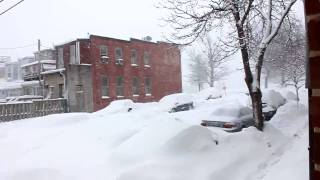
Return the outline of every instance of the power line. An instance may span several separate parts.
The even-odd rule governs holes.
[[[48,46],[42,45],[39,46],[50,49],[54,49],[53,48]]]
[[[35,44],[31,44],[17,47],[1,48],[0,49],[1,50],[11,50],[24,48],[29,47],[35,46],[37,44],[33,43]]]
[[[16,6],[23,2],[25,0],[21,0],[6,10],[1,13],[0,14],[1,15],[5,14],[7,12],[12,9]],[[2,2],[4,0],[0,1]]]

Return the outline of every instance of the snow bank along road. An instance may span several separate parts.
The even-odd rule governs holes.
[[[247,105],[247,96],[240,92],[231,92],[221,98],[204,100],[208,94],[216,95],[216,91],[212,89],[200,93],[191,95],[180,94],[167,96],[159,102],[151,103],[134,103],[129,100],[116,101],[106,108],[96,113],[76,113],[53,115],[44,117],[10,122],[0,124],[0,180],[7,180],[261,180],[275,180],[279,179],[302,180],[308,180],[307,123],[307,110],[305,106],[289,101],[279,108],[272,120],[266,123],[264,132],[260,132],[251,127],[237,133],[228,133],[216,128],[207,128],[198,126],[202,119],[217,118],[213,113],[216,108],[227,107],[231,105]],[[168,113],[169,107],[176,102],[189,101],[191,98],[195,104],[195,110],[173,113]],[[231,111],[226,111],[223,118],[228,118],[229,114],[236,113]],[[126,110],[132,108],[131,113]]]

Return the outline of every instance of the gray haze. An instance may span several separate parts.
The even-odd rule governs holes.
[[[17,58],[29,55],[33,55],[33,52],[37,50],[37,39],[41,39],[44,48],[77,38],[84,38],[88,37],[88,33],[93,34],[124,39],[135,38],[140,38],[144,36],[150,35],[154,41],[163,40],[163,35],[168,34],[168,28],[159,25],[164,23],[159,19],[164,16],[164,12],[154,7],[159,0],[25,0],[22,4],[0,17],[1,26],[0,35],[0,56],[12,56],[13,60]],[[184,86],[186,86],[187,77],[189,73],[189,61],[186,55],[188,48],[183,51],[182,62],[182,71]],[[303,2],[299,0],[293,8],[300,19],[304,20]],[[241,66],[240,56],[232,57],[233,60],[229,66],[233,70]],[[16,2],[19,0],[6,0],[0,4],[0,12]],[[33,44],[32,47],[10,50],[4,50],[1,48],[16,47]]]
[[[93,34],[124,39],[129,39],[130,37],[139,38],[149,35],[155,40],[163,40],[163,34],[169,33],[159,24],[164,24],[160,19],[165,13],[154,6],[161,0],[26,0],[15,8],[0,17],[1,26],[0,37],[0,56],[7,55],[16,58],[32,54],[37,49],[36,45],[37,39],[41,39],[44,48],[76,38],[83,38],[88,37],[88,34]],[[18,1],[19,0],[4,0],[0,5],[0,12]],[[302,2],[300,0],[294,9],[299,13],[297,13],[302,19],[303,13]],[[4,50],[4,48],[18,47],[31,44],[35,44],[31,47],[11,50]]]
[[[136,1],[130,0],[25,0],[24,2],[4,15],[0,16],[1,28],[0,39],[0,56],[3,55],[13,56],[13,59],[31,54],[37,49],[36,45],[26,48],[10,50],[5,50],[1,48],[16,47],[33,44],[37,44],[37,39],[41,39],[43,45],[49,47],[56,44],[76,38],[84,38],[88,36],[88,33],[93,34],[124,39],[128,39],[131,37],[140,38],[149,34],[155,40],[161,40],[164,28],[160,28],[161,11],[155,8],[157,0],[140,0]],[[0,4],[0,12],[11,5],[19,0],[6,0]]]

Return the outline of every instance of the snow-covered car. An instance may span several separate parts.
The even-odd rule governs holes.
[[[264,118],[265,121],[269,121],[274,115],[279,107],[285,104],[286,101],[280,93],[274,90],[268,90],[263,92],[262,101],[262,110]]]
[[[225,105],[215,109],[207,120],[202,120],[201,125],[207,127],[214,127],[221,128],[226,131],[229,132],[236,132],[240,131],[244,128],[254,125],[254,123],[252,113],[252,109],[246,106],[241,105],[235,102],[233,103],[225,104]]]
[[[262,110],[263,116],[265,121],[269,121],[275,114],[277,110],[278,109],[271,106],[266,103],[262,103]]]
[[[238,132],[242,130],[244,128],[246,128],[254,125],[253,116],[251,115],[246,115],[239,118],[233,120],[227,121],[216,121],[206,120],[202,120],[201,125],[207,127],[215,127],[222,128],[224,131],[229,132]]]
[[[262,96],[262,110],[263,116],[265,121],[269,121],[274,116],[277,111],[278,108],[286,103],[286,99],[278,92],[274,90],[264,90]],[[250,102],[249,104],[251,107],[251,100],[248,101]],[[248,95],[250,94],[246,93],[247,96],[250,96]]]
[[[169,112],[171,113],[175,112],[184,111],[190,110],[195,108],[194,107],[193,102],[188,102],[190,103],[179,104],[175,105]]]

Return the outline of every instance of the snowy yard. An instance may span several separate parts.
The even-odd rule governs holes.
[[[308,180],[308,132],[307,109],[302,103],[298,108],[295,102],[289,101],[278,109],[277,113],[270,121],[266,123],[264,132],[260,132],[251,126],[238,133],[229,133],[217,128],[207,128],[199,125],[202,119],[215,118],[212,113],[224,107],[235,105],[247,106],[249,98],[243,93],[234,91],[221,98],[205,100],[206,95],[211,92],[204,92],[191,95],[170,95],[159,102],[149,103],[134,103],[129,100],[125,100],[114,102],[108,107],[96,113],[76,113],[53,115],[39,118],[29,119],[0,124],[0,179],[7,180],[275,180],[279,179],[302,180]],[[194,101],[195,109],[188,111],[173,113],[168,113],[169,107],[178,100],[183,102]],[[220,117],[228,118],[228,112]],[[132,108],[132,112],[127,112],[128,108]]]

